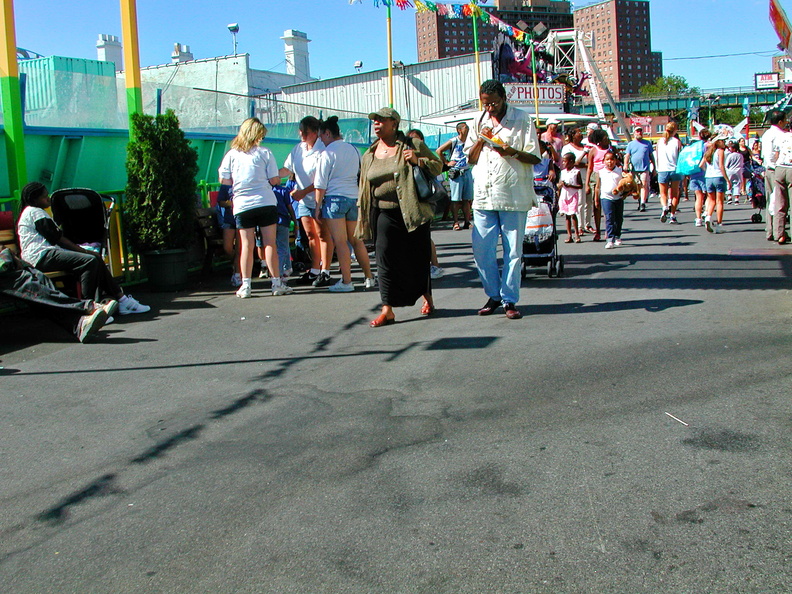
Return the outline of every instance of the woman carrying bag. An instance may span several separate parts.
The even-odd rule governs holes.
[[[422,141],[405,137],[399,130],[400,116],[393,108],[384,108],[370,114],[377,140],[362,157],[359,187],[359,216],[355,235],[363,240],[374,239],[379,287],[382,300],[381,314],[369,323],[374,328],[395,323],[394,307],[412,306],[422,296],[424,300],[421,311],[424,316],[434,312],[430,278],[431,240],[430,225],[433,218],[433,207],[428,203],[419,201],[412,170],[412,166],[420,166],[432,176],[440,175],[443,163]]]

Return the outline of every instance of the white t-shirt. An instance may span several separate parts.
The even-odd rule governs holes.
[[[350,144],[341,140],[336,140],[327,146],[319,158],[313,185],[318,189],[325,189],[327,196],[340,196],[357,199],[358,195],[358,173],[360,169],[360,154],[356,148]]]
[[[287,157],[283,167],[294,173],[297,186],[298,189],[304,189],[313,183],[316,169],[320,155],[325,149],[325,145],[318,137],[312,148],[309,148],[306,143],[301,142],[295,146]],[[305,206],[309,208],[315,208],[316,204],[315,198],[315,194],[312,192],[304,197],[302,201]]]
[[[44,252],[49,249],[65,249],[52,244],[41,235],[36,228],[36,221],[43,219],[52,219],[45,210],[37,207],[27,206],[20,215],[17,228],[20,244],[21,258],[35,267],[39,261]]]
[[[277,200],[268,179],[279,177],[279,170],[276,162],[270,150],[264,147],[258,146],[245,153],[232,149],[225,155],[219,169],[220,179],[231,179],[233,183],[233,215],[252,209],[265,206],[277,206]]]
[[[675,172],[679,153],[681,149],[681,142],[673,136],[667,144],[665,141],[664,137],[657,140],[656,160],[658,172]]]
[[[599,170],[600,189],[600,198],[608,200],[622,200],[624,196],[614,196],[613,192],[616,187],[622,178],[622,169],[617,166],[611,172],[606,168]]]

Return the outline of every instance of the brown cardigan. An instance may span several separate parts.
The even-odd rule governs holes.
[[[397,194],[402,215],[408,232],[414,231],[422,225],[432,220],[434,213],[431,205],[419,201],[416,191],[411,169],[413,165],[404,160],[403,151],[408,141],[412,140],[413,146],[419,157],[419,166],[430,172],[434,177],[442,172],[442,162],[420,139],[408,139],[400,133],[396,143],[398,149],[396,156],[398,160],[395,176],[397,184]],[[355,233],[356,237],[366,240],[373,237],[370,221],[372,202],[372,192],[367,177],[379,139],[362,156],[358,198],[359,216]]]

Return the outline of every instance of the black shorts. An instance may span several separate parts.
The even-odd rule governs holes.
[[[237,214],[234,218],[238,229],[249,229],[257,227],[265,227],[276,224],[278,220],[277,206],[265,206],[263,207],[257,207]]]

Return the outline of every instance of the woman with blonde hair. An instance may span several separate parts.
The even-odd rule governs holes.
[[[675,173],[679,154],[682,148],[681,142],[677,137],[677,124],[672,121],[666,124],[664,135],[657,141],[657,168],[660,193],[660,199],[663,210],[660,219],[664,224],[670,218],[670,223],[677,224],[676,213],[679,201],[681,174]]]
[[[266,135],[267,129],[258,118],[249,118],[243,122],[220,166],[219,173],[221,185],[219,199],[226,200],[233,186],[233,212],[240,237],[240,265],[242,284],[236,294],[240,298],[251,297],[251,280],[255,246],[255,229],[259,226],[267,265],[272,281],[272,295],[281,295],[292,293],[291,289],[280,276],[280,271],[276,247],[277,199],[271,187],[280,184],[279,168],[270,150],[259,145]]]

